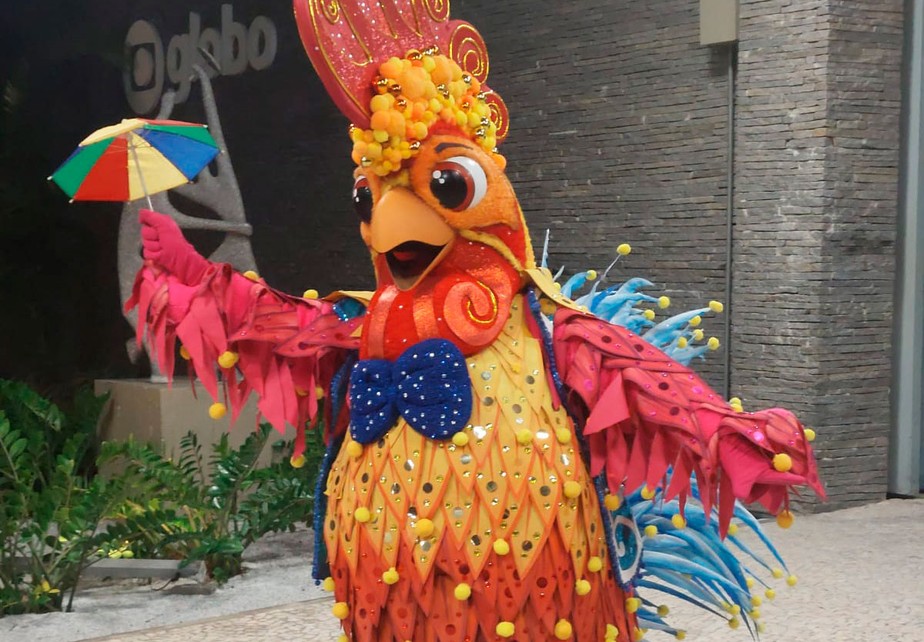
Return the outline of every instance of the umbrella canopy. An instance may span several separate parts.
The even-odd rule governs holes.
[[[170,189],[191,181],[219,152],[217,144],[204,125],[170,120],[153,120],[134,118],[100,129],[88,136],[50,178],[73,200],[129,201]]]

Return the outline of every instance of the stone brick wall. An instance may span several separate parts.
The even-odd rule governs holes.
[[[775,404],[791,408],[820,433],[816,445],[830,496],[827,508],[883,498],[886,490],[894,230],[897,184],[902,8],[901,0],[742,0],[736,102],[731,388],[750,408]],[[511,133],[502,150],[538,243],[547,227],[552,230],[552,268],[604,266],[620,241],[635,247],[618,276],[648,275],[684,306],[725,295],[726,49],[698,45],[698,0],[555,2],[456,0],[453,12],[474,22],[484,34],[491,53],[493,83],[511,109]],[[700,368],[715,386],[721,385],[722,351]],[[707,329],[721,336],[721,318]]]

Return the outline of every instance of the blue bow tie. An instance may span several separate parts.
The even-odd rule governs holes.
[[[439,440],[446,439],[463,429],[470,417],[472,408],[471,382],[467,371],[465,358],[455,345],[445,339],[428,339],[408,348],[394,363],[379,359],[362,360],[356,363],[351,374],[349,391],[351,407],[351,432],[353,439],[362,444],[368,444],[381,438],[395,423],[400,413],[410,426],[428,438]]]

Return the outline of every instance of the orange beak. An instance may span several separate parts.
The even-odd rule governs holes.
[[[373,251],[386,257],[387,266],[397,287],[402,290],[410,290],[434,268],[448,251],[456,237],[456,233],[441,215],[405,187],[395,187],[385,193],[374,208],[372,217],[367,229],[362,230],[363,236]]]

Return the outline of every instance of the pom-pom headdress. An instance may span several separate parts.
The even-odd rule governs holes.
[[[502,99],[485,85],[489,68],[486,46],[480,34],[467,22],[449,19],[449,0],[393,0],[349,2],[338,0],[294,0],[295,16],[305,49],[332,99],[355,127],[352,131],[354,161],[382,176],[400,168],[402,160],[412,157],[419,146],[434,130],[449,127],[463,134],[491,153],[507,134],[508,114]]]

